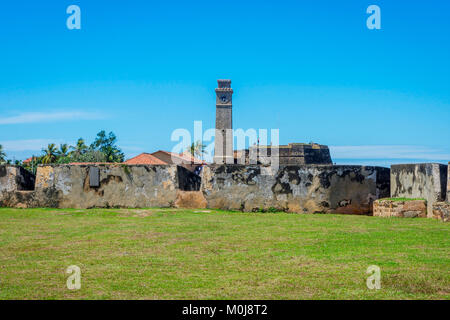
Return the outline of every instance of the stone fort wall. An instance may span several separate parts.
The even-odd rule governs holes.
[[[35,189],[31,191],[9,190],[0,193],[0,206],[21,207],[47,207],[70,208],[116,207],[164,207],[173,206],[176,200],[178,192],[188,190],[197,190],[200,186],[199,177],[182,167],[175,165],[136,165],[107,164],[103,165],[50,165],[38,167],[36,176]]]
[[[260,165],[211,165],[203,168],[201,186],[199,178],[184,168],[174,165],[135,165],[107,164],[103,165],[57,165],[39,166],[37,171],[35,189],[30,191],[14,190],[0,192],[0,206],[23,207],[89,208],[96,207],[163,207],[176,206],[181,207],[226,209],[250,211],[273,209],[295,212],[331,212],[355,214],[369,214],[372,210],[372,204],[375,199],[389,196],[389,169],[377,167],[319,165],[282,166],[275,172],[268,171],[271,167]]]
[[[251,211],[266,210],[273,208],[286,211],[316,213],[314,212],[357,214],[371,214],[374,200],[389,196],[389,169],[380,167],[335,165],[298,165],[280,166],[279,171],[269,173],[270,167],[257,165],[211,165],[203,169],[201,190],[205,198],[208,208],[212,208]]]
[[[118,207],[163,207],[176,206],[181,207],[226,209],[252,211],[275,209],[293,212],[313,212],[360,214],[367,214],[372,212],[374,200],[387,197],[423,198],[427,200],[428,217],[433,216],[433,206],[446,200],[450,176],[447,165],[427,164],[393,165],[391,170],[387,168],[366,166],[326,165],[281,165],[277,171],[272,172],[270,166],[260,165],[210,165],[204,167],[200,178],[185,168],[175,165],[134,165],[112,164],[80,165],[39,165],[36,178],[21,167],[0,165],[0,206],[21,207],[54,207],[65,208]]]
[[[433,208],[433,204],[437,202],[445,201],[447,190],[448,169],[446,165],[434,163],[423,163],[419,164],[407,164],[391,165],[391,179],[390,183],[391,187],[391,197],[408,198],[424,198],[427,202],[427,207],[428,217],[432,217]]]
[[[13,191],[20,190],[30,190],[34,189],[34,185],[35,181],[34,175],[33,175],[26,170],[21,167],[9,165],[0,165],[0,193]]]

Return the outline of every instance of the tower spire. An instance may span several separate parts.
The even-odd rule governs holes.
[[[214,163],[223,164],[223,163],[230,164],[234,163],[233,150],[232,116],[232,98],[233,90],[231,87],[231,80],[227,79],[218,80],[218,88],[215,89],[216,95],[216,119],[215,142]]]

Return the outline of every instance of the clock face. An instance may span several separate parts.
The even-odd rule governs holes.
[[[228,97],[226,95],[222,95],[220,98],[221,102],[223,103],[227,103],[228,101]]]

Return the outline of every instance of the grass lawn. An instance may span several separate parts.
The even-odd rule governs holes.
[[[104,209],[82,210],[68,209],[16,209],[0,208],[0,299],[450,299],[450,224],[423,218],[382,218],[365,216],[273,213],[247,213],[212,210],[156,209]],[[81,290],[68,290],[66,286],[66,267],[77,264],[81,269]],[[366,286],[366,270],[371,264],[381,267],[381,290],[369,290]]]

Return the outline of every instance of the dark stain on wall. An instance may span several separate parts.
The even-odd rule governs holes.
[[[331,177],[336,176],[343,178],[349,176],[351,182],[357,182],[362,184],[366,178],[361,172],[361,166],[344,166],[338,169],[330,166],[329,170],[321,172],[319,176],[321,187],[328,189],[331,185]],[[389,168],[376,168],[371,166],[367,166],[363,168],[368,172],[367,175],[368,176],[372,175],[376,170],[376,180],[381,181],[385,185],[389,185]]]
[[[259,166],[252,166],[237,164],[229,164],[225,165],[217,165],[215,168],[215,175],[226,174],[231,174],[231,177],[234,182],[249,185],[255,185],[256,183],[254,180],[254,178],[261,174],[261,170]],[[216,180],[219,185],[223,185],[224,179],[216,176]]]
[[[301,181],[298,170],[300,169],[296,166],[284,166],[286,167],[281,167],[276,177],[276,181],[271,189],[274,194],[292,194],[292,189],[289,183],[299,185]],[[286,175],[289,182],[281,181]]]
[[[292,190],[289,184],[289,183],[278,181],[271,187],[273,193],[276,194],[292,194]]]
[[[329,208],[330,206],[330,205],[327,201],[323,201],[322,203],[321,201],[321,205],[324,207]]]
[[[123,181],[122,177],[113,175],[106,175],[108,176],[100,181],[100,186],[106,185],[112,182],[119,183],[123,182]]]
[[[60,204],[59,200],[60,198],[60,192],[54,188],[48,188],[41,191],[23,191],[3,192],[1,196],[0,207],[15,207],[18,205],[23,205],[29,208],[34,207],[38,207],[59,208]]]
[[[21,191],[25,191],[34,190],[35,180],[35,175],[34,175],[25,169],[21,167],[17,166],[5,165],[0,165],[0,178],[5,178],[8,174],[8,170],[9,170],[15,173],[15,179],[14,181],[16,190]]]
[[[388,168],[383,168],[381,167],[376,169],[376,182],[377,188],[379,191],[379,197],[381,198],[385,198],[390,197],[390,169]]]
[[[441,198],[438,200],[443,201],[447,200],[446,199],[447,189],[447,182],[448,170],[448,166],[443,165],[439,167],[439,172],[441,184],[440,183],[441,191]]]
[[[331,177],[334,173],[333,171],[327,171],[325,172],[321,172],[319,175],[319,179],[321,187],[328,189],[331,185],[330,179]]]
[[[0,165],[0,178],[3,177],[5,177],[7,173],[6,166],[4,165]]]
[[[35,175],[25,169],[21,167],[17,167],[18,173],[16,177],[16,182],[18,186],[18,190],[28,190],[26,191],[34,190],[35,186]]]
[[[255,177],[260,174],[260,168],[249,168],[248,170],[244,170],[244,166],[238,167],[236,165],[236,167],[231,170],[230,170],[232,174],[232,179],[234,182],[241,183],[248,185],[255,185],[256,183],[257,182],[252,179]]]
[[[284,173],[282,174],[287,174],[289,182],[296,185],[299,185],[301,181],[301,177],[300,177],[298,172],[299,168],[294,166],[288,166],[283,169]]]

